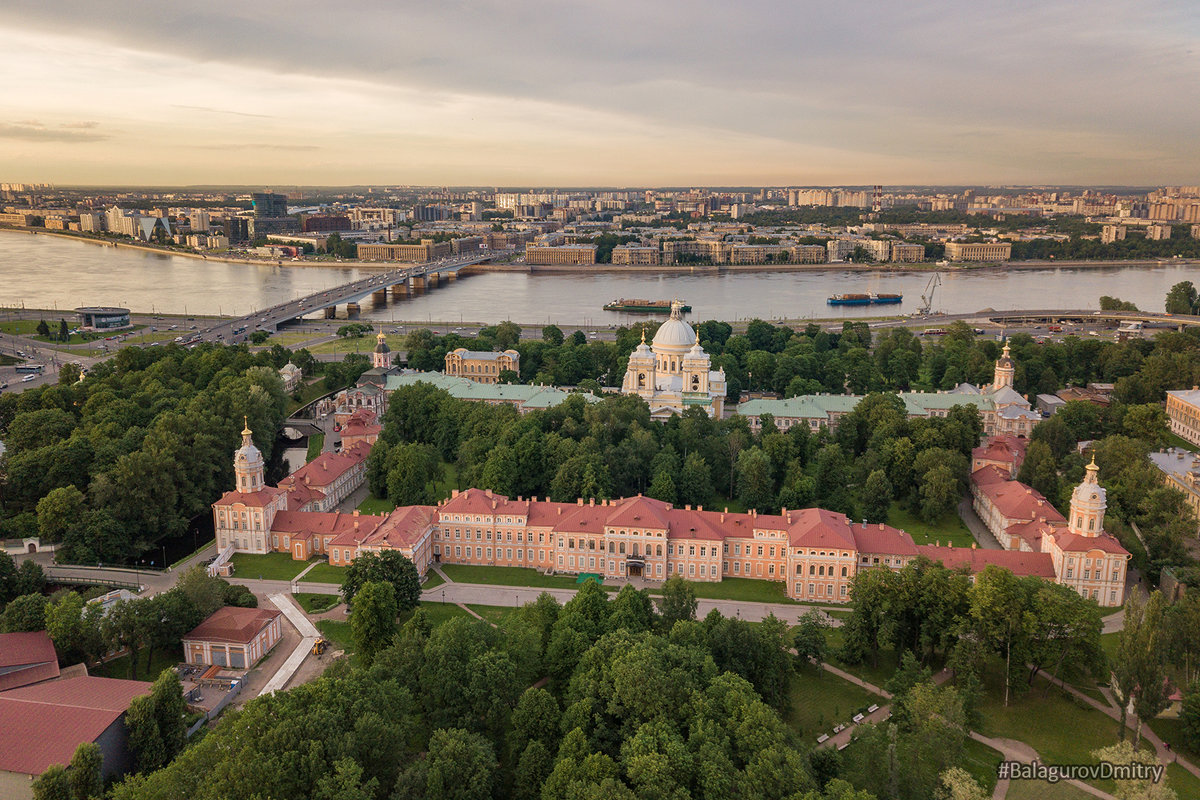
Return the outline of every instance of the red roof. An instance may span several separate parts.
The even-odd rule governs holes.
[[[0,634],[0,691],[48,680],[56,677],[60,674],[56,652],[52,641],[45,630],[34,632],[24,632]]]
[[[616,509],[611,511],[606,523],[611,527],[646,528],[656,530],[667,530],[669,526],[668,513],[672,508],[671,504],[644,496],[615,501]]]
[[[374,531],[361,540],[362,545],[369,548],[373,547],[382,548],[386,547],[411,549],[421,538],[425,532],[432,524],[436,506],[409,506],[395,509]],[[331,546],[351,543],[334,540]]]
[[[1066,521],[1055,507],[1039,492],[1015,480],[992,481],[990,474],[980,475],[987,470],[999,471],[995,466],[988,466],[976,471],[971,478],[976,483],[979,492],[989,499],[1005,518],[1013,520],[1026,520],[1044,519],[1052,523]],[[975,480],[976,475],[987,478],[983,481]]]
[[[273,609],[232,607],[226,606],[216,611],[190,632],[183,637],[184,641],[202,640],[248,644],[273,620],[281,615],[280,611]]]
[[[531,505],[530,501],[520,500],[512,500],[506,496],[494,493],[490,490],[472,488],[456,492],[438,508],[441,514],[503,515],[527,516]],[[559,505],[565,507],[573,505],[564,503]]]
[[[359,540],[372,532],[387,518],[381,515],[366,515],[354,513],[328,512],[303,512],[289,510],[278,512],[273,519],[271,532],[288,534],[291,538],[307,538],[313,536],[340,536],[344,534],[359,534]]]
[[[86,676],[78,676],[15,689],[0,693],[0,771],[38,775],[54,764],[68,764],[78,744],[94,741],[125,712],[134,697],[150,694],[151,683]]]
[[[798,511],[789,532],[789,543],[791,547],[818,548],[833,548],[851,550],[856,546],[846,515],[822,509],[812,508]]]
[[[860,553],[914,556],[918,554],[915,543],[909,534],[901,530],[879,523],[880,524],[851,525],[853,538]]]
[[[1112,536],[1105,533],[1093,537],[1067,532],[1057,534],[1055,540],[1061,550],[1065,552],[1086,552],[1097,550],[1112,554],[1129,555],[1128,551]]]
[[[280,488],[287,489],[302,484],[318,489],[332,485],[343,475],[365,461],[370,451],[370,445],[365,442],[357,442],[341,452],[325,452],[278,483]]]
[[[245,493],[233,490],[227,492],[213,505],[229,505],[240,503],[249,507],[267,507],[277,495],[281,494],[283,490],[272,487],[265,487],[255,492]]]
[[[980,572],[989,565],[995,565],[1009,570],[1016,576],[1035,576],[1050,579],[1055,579],[1052,559],[1049,553],[927,545],[917,545],[918,553],[936,562],[940,562],[947,568],[954,569],[964,566],[973,574]]]

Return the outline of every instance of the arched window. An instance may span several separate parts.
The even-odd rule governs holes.
[[[663,554],[662,549],[662,545],[660,544],[656,546],[656,556],[661,557]]]
[[[637,379],[637,384],[639,389],[645,388],[645,373],[639,373]]]
[[[639,545],[635,542],[632,546],[632,556],[639,556]]]
[[[699,376],[693,375],[691,383],[693,391],[698,391],[699,387]]]

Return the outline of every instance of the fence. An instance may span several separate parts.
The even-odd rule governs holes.
[[[213,709],[209,710],[203,717],[195,722],[187,731],[187,737],[189,738],[193,735],[204,725],[209,721],[217,717],[229,703],[241,693],[245,680],[244,678],[237,681],[229,692],[226,693]]]

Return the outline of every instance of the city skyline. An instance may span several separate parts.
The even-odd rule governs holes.
[[[0,172],[5,180],[86,184],[439,184],[462,185],[1109,184],[1196,183],[1200,150],[1190,133],[1200,121],[1195,52],[1197,17],[1185,3],[1101,4],[1084,15],[1065,2],[969,8],[940,3],[912,7],[693,6],[686,20],[661,8],[622,3],[546,7],[521,3],[379,9],[363,3],[344,4],[337,20],[294,5],[235,6],[222,3],[167,12],[155,5],[80,4],[74,8],[16,3],[0,11],[0,63],[8,75],[28,77],[9,86],[0,104]]]

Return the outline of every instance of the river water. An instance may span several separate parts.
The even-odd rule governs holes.
[[[373,320],[495,322],[506,318],[521,322],[602,325],[627,322],[640,317],[602,311],[601,305],[616,298],[682,299],[693,306],[692,319],[854,317],[915,312],[931,276],[928,272],[860,272],[832,268],[811,271],[695,273],[553,273],[495,272],[465,276],[428,293],[378,307],[364,301],[361,318]],[[68,309],[83,305],[118,305],[138,311],[238,315],[362,277],[368,271],[350,268],[250,265],[107,247],[50,236],[2,233],[0,237],[0,307]],[[934,310],[950,313],[1027,308],[1097,308],[1100,295],[1111,295],[1135,302],[1143,310],[1161,311],[1168,288],[1183,279],[1200,283],[1200,265],[1167,262],[1156,267],[1109,267],[944,271],[933,304]],[[900,306],[833,307],[826,304],[829,294],[872,291],[904,294]]]

